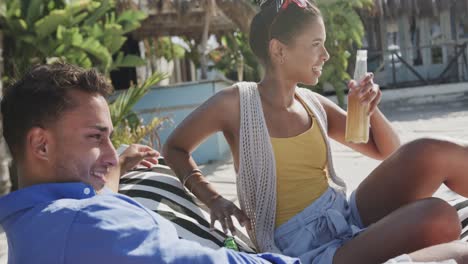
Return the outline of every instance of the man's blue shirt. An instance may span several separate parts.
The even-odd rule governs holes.
[[[7,233],[9,248],[9,263],[200,263],[299,263],[299,261],[288,257],[268,253],[264,254],[252,255],[224,249],[215,250],[204,247],[195,242],[180,239],[173,225],[168,221],[157,214],[147,209],[131,198],[105,190],[100,194],[96,194],[91,186],[81,183],[54,183],[37,185],[22,189],[0,198],[0,223]]]

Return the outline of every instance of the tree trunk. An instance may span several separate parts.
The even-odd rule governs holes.
[[[9,165],[11,160],[5,140],[4,141],[3,134],[2,125],[0,122],[0,196],[1,196],[9,192],[11,185],[10,180]],[[3,66],[3,35],[1,30],[0,32],[0,98],[2,95],[3,90],[2,87],[2,76],[4,67]]]
[[[0,95],[1,95],[3,91],[2,82],[2,78],[4,71],[4,67],[3,50],[3,33],[0,27]]]
[[[207,43],[209,36],[209,30],[211,19],[213,15],[213,8],[214,8],[213,4],[214,4],[213,0],[206,0],[206,11],[204,19],[205,19],[204,24],[201,41],[199,48],[200,56],[201,78],[203,80],[207,79],[207,70],[208,72],[207,66],[208,60]]]

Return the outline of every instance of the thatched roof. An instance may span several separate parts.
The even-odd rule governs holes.
[[[403,14],[412,14],[421,17],[428,17],[438,15],[441,10],[447,10],[454,6],[459,13],[466,14],[468,11],[468,0],[374,0],[375,3],[373,11],[373,15],[383,15],[387,17],[397,17]]]
[[[193,38],[201,37],[203,31],[205,19],[207,12],[207,5],[213,5],[210,21],[209,32],[212,34],[220,34],[238,29],[247,30],[251,18],[256,11],[254,6],[249,3],[249,0],[124,0],[119,2],[126,8],[131,7],[140,9],[148,13],[149,17],[143,22],[141,27],[132,34],[137,39],[141,39],[149,37],[168,36],[187,36]]]

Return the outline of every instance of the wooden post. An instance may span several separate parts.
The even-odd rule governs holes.
[[[396,86],[396,72],[394,56],[396,56],[396,51],[392,50],[390,52],[391,56],[392,72],[393,88],[396,88],[397,84]]]
[[[387,26],[386,22],[385,15],[383,12],[383,7],[378,18],[379,20],[379,28],[380,36],[379,34],[380,41],[381,47],[380,45],[380,50],[382,53],[382,61],[386,66],[389,62],[387,54],[388,50],[387,37]],[[385,76],[389,76],[390,72],[389,67],[385,66]],[[388,77],[386,77],[385,82],[385,84],[391,83]]]
[[[3,92],[2,83],[2,78],[4,70],[3,50],[3,34],[0,28],[0,98],[2,95],[2,90]]]
[[[3,132],[2,125],[0,122],[0,181],[0,196],[1,196],[9,192],[11,187],[9,168],[10,162],[11,162],[11,158],[8,151],[6,143],[3,137]],[[0,98],[3,93],[2,83],[2,79],[4,67],[3,56],[3,34],[0,29]]]
[[[200,55],[201,77],[202,81],[203,80],[207,79],[207,66],[208,60],[207,55],[207,43],[209,35],[209,30],[212,14],[213,16],[213,11],[212,11],[214,3],[213,0],[206,0],[206,9],[204,19],[204,26],[200,45],[199,49]]]

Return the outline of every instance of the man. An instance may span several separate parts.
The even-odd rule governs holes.
[[[179,239],[172,224],[127,196],[117,194],[104,185],[109,185],[115,190],[117,181],[110,176],[114,167],[131,167],[143,158],[154,159],[156,153],[144,148],[134,148],[127,151],[125,163],[120,165],[114,148],[110,140],[113,128],[107,103],[105,97],[112,91],[105,79],[94,71],[89,71],[67,64],[36,66],[5,92],[1,105],[5,138],[18,168],[19,190],[0,199],[0,223],[6,231],[10,245],[9,254],[9,263],[267,263],[297,263],[295,259],[271,254],[250,255],[225,249],[215,250],[205,248],[194,242]]]

